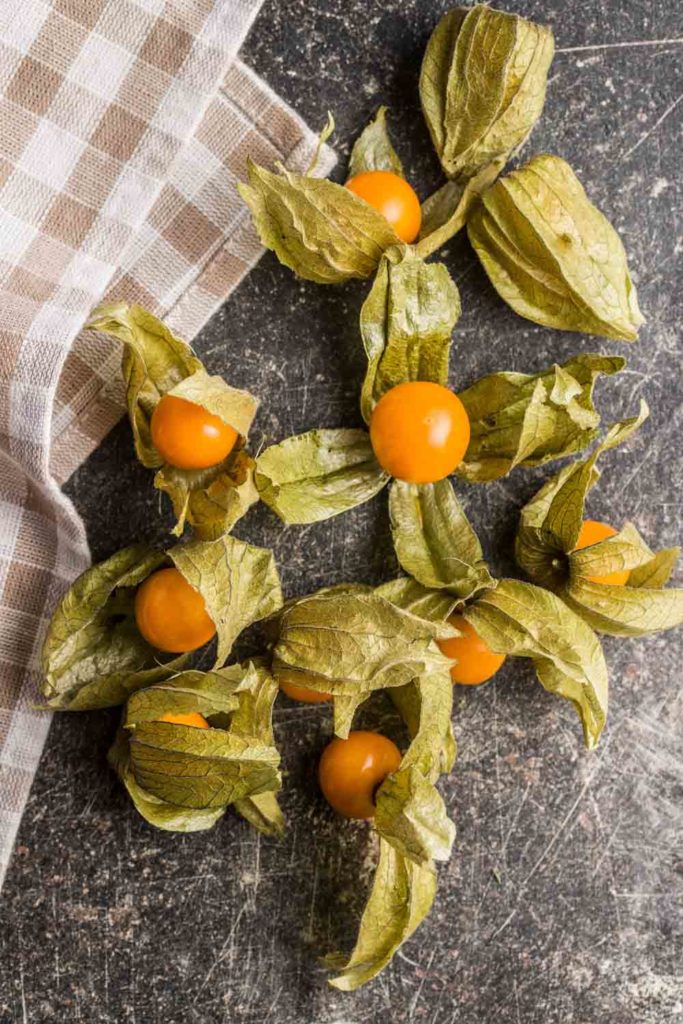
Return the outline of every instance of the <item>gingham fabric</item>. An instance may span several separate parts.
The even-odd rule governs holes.
[[[167,320],[188,341],[257,260],[261,251],[234,185],[245,173],[247,154],[265,164],[280,160],[298,170],[309,163],[317,140],[298,117],[234,56],[263,0],[0,0],[0,883],[48,730],[49,716],[33,709],[38,698],[39,654],[47,618],[69,582],[88,565],[89,555],[82,523],[58,487],[96,446],[123,413],[117,344],[81,329],[92,307],[106,297],[138,302]],[[326,148],[319,169],[328,170],[334,158]]]

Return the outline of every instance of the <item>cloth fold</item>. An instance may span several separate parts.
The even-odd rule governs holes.
[[[262,254],[234,185],[245,175],[247,154],[266,164],[279,160],[299,171],[308,165],[317,141],[304,122],[235,56],[263,0],[52,0],[0,1],[0,460],[0,882],[4,872],[48,729],[49,715],[33,710],[38,693],[40,649],[48,616],[69,582],[88,565],[89,554],[82,522],[59,488],[124,413],[119,347],[111,340],[80,330],[93,306],[107,297],[136,301],[167,320],[174,330],[189,341]],[[322,174],[334,163],[331,151],[325,148],[320,165]]]

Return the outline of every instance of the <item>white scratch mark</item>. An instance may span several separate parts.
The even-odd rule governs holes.
[[[540,868],[564,831],[573,816],[575,811],[584,798],[597,772],[598,768],[596,767],[587,780],[567,813],[541,855],[532,868],[527,877],[522,884],[522,892]]]
[[[513,987],[515,999],[516,1014],[517,1020],[517,1024],[522,1024],[521,1019],[520,1009],[519,996],[516,979],[513,982]]]
[[[319,875],[319,864],[317,858],[314,867],[314,872],[311,896],[309,914],[309,920],[308,924],[309,932],[312,936],[313,932],[315,913],[315,906],[317,894]]]
[[[25,989],[23,967],[21,964],[19,968],[20,978],[21,994],[22,1016],[23,1024],[28,1024],[28,1018],[25,994]]]
[[[408,957],[403,951],[399,949],[396,955],[407,963],[416,968],[421,969],[421,964],[418,962]]]
[[[236,930],[245,911],[245,907],[243,905],[239,911],[224,943],[219,953],[208,970],[193,1002],[195,1004],[204,989],[207,985],[213,974],[216,969],[226,957],[228,948],[233,940]]]
[[[270,1020],[271,1016],[279,1002],[281,994],[283,989],[283,985],[280,985],[271,1003],[264,1019],[264,1024],[266,1024]]]
[[[619,156],[618,160],[623,160],[629,157],[641,147],[657,130],[660,126],[678,106],[683,99],[682,93],[664,112],[647,132],[641,136],[639,140],[628,150]]]
[[[677,38],[670,38],[651,40],[643,40],[625,41],[613,43],[595,44],[582,45],[569,47],[559,48],[555,49],[556,54],[606,50],[619,49],[625,49],[635,47],[644,47],[664,45],[678,45],[683,44],[683,37]]]
[[[531,783],[527,783],[527,784],[508,830],[503,842],[502,853],[506,854],[507,849],[510,839],[517,824],[519,817],[528,797],[531,787]]]
[[[489,942],[498,937],[507,927],[516,915],[519,909],[525,892],[532,879],[539,870],[569,824],[576,810],[588,791],[601,765],[601,761],[598,761],[564,818],[527,876],[521,884],[519,889],[517,903],[501,926],[490,935]],[[603,748],[603,757],[607,747],[607,743]]]
[[[621,892],[614,890],[612,892],[613,897],[627,899],[655,899],[668,898],[671,894],[668,892],[656,892],[628,891]]]
[[[431,968],[435,953],[435,949],[432,949],[426,968],[423,971],[419,986],[411,1003],[409,1010],[409,1021],[412,1021],[414,1016],[417,1005],[419,1001],[427,974],[427,973]]]
[[[623,814],[618,819],[616,824],[610,834],[592,872],[591,878],[595,878],[601,867],[606,857],[610,854],[611,846],[619,831],[622,822]]]

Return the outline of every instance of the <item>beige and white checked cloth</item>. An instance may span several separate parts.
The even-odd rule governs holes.
[[[164,318],[183,337],[191,339],[262,253],[234,185],[245,174],[247,154],[266,165],[277,159],[298,170],[308,165],[317,141],[307,127],[260,79],[234,57],[263,0],[0,0],[0,885],[47,732],[50,716],[36,711],[39,653],[47,617],[69,582],[88,565],[89,553],[81,521],[59,488],[123,414],[118,347],[108,339],[80,331],[91,308],[105,297],[136,301]],[[324,174],[334,160],[326,148],[319,168]]]

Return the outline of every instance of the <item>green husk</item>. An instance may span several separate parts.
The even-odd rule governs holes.
[[[349,178],[368,171],[388,171],[404,178],[404,173],[400,159],[392,145],[386,121],[387,106],[380,106],[373,120],[368,124],[354,144],[350,158],[348,172]]]
[[[446,591],[462,602],[469,600],[478,592],[495,586],[495,581],[491,576],[484,560],[481,546],[456,497],[450,480],[443,480],[434,484],[416,485],[395,481],[391,484],[389,506],[393,542],[399,562],[405,571],[426,588]]]
[[[280,786],[279,757],[273,741],[271,716],[278,685],[264,667],[250,663],[204,673],[196,671],[183,672],[163,685],[140,690],[128,701],[123,728],[110,752],[110,759],[139,811],[152,825],[174,831],[191,831],[211,827],[230,803],[261,830],[277,832],[283,823],[275,795]],[[197,711],[209,721],[209,730],[159,720],[164,714],[179,714]]]
[[[464,609],[463,615],[493,652],[531,658],[539,680],[546,689],[571,701],[581,720],[586,748],[596,747],[606,720],[608,705],[608,682],[607,669],[599,640],[590,627],[553,593],[528,583],[505,579],[499,582],[495,590],[488,591]]]
[[[120,704],[136,689],[164,679],[176,672],[184,659],[176,658],[163,664],[159,662],[159,653],[144,640],[135,627],[133,603],[135,587],[164,562],[165,556],[142,545],[133,545],[118,552],[106,561],[87,570],[74,582],[55,609],[44,640],[41,661],[43,680],[41,689],[48,707],[54,710],[91,710]]]
[[[411,577],[400,577],[383,584],[376,588],[376,593],[406,611],[432,622],[441,623],[449,617],[459,603],[459,598],[447,591],[427,588]]]
[[[203,370],[202,365],[185,342],[173,334],[162,321],[138,305],[119,301],[99,306],[93,310],[86,327],[118,338],[123,344],[122,369],[126,390],[126,401],[138,459],[146,468],[158,468],[164,463],[152,443],[150,425],[154,409],[162,397],[187,378]]]
[[[411,734],[412,741],[397,771],[385,779],[377,794],[374,824],[380,837],[379,861],[372,889],[362,917],[354,950],[348,958],[335,954],[327,958],[327,965],[341,971],[329,984],[344,991],[354,990],[378,974],[428,914],[435,894],[436,878],[434,859],[448,859],[456,832],[434,783],[442,771],[450,770],[455,756],[455,746],[451,726],[452,685],[448,672],[438,671],[421,676],[402,687],[394,687],[389,691]]]
[[[256,461],[255,483],[261,498],[286,524],[302,524],[320,521],[342,513],[369,500],[384,487],[389,478],[376,461],[367,431],[355,429],[326,430],[322,429],[294,436],[266,449]]]
[[[269,791],[245,797],[235,802],[234,809],[254,828],[261,833],[279,838],[283,837],[285,833],[285,818],[278,801],[276,793]]]
[[[590,201],[570,165],[556,156],[542,155],[497,181],[483,196],[468,223],[469,238],[491,282],[502,298],[520,315],[542,325],[633,342],[643,321],[620,237],[604,216]]]
[[[340,972],[328,983],[341,991],[354,991],[377,975],[391,960],[398,949],[413,933],[430,911],[436,892],[436,872],[433,865],[419,865],[402,854],[392,845],[380,837],[379,846],[379,860],[371,892],[362,917],[354,950],[349,958],[337,953],[324,958],[327,966]]]
[[[333,699],[333,726],[335,735],[342,739],[348,738],[355,716],[359,709],[372,695],[368,692],[362,692],[357,694],[334,694]]]
[[[664,587],[668,583],[680,555],[680,546],[668,549],[663,549],[656,553],[650,561],[631,570],[629,581],[629,585],[634,588],[650,588],[655,589]]]
[[[228,535],[211,542],[198,540],[174,546],[165,553],[137,545],[120,550],[108,560],[85,571],[64,595],[50,622],[42,652],[43,692],[49,708],[60,710],[90,710],[122,704],[133,692],[173,676],[187,659],[186,655],[160,664],[160,654],[143,639],[135,623],[134,605],[135,589],[156,570],[171,562],[201,595],[217,630],[216,665],[224,663],[237,636],[246,626],[279,610],[283,601],[272,551],[252,546]]]
[[[167,493],[171,499],[177,520],[173,533],[178,536],[182,534],[186,522],[190,524],[196,537],[206,540],[216,539],[228,532],[258,499],[253,477],[255,461],[242,449],[258,404],[249,393],[231,388],[219,377],[209,377],[202,369],[168,393],[176,397],[185,398],[205,408],[235,429],[239,436],[234,448],[221,463],[203,470],[186,470],[165,464],[156,473],[154,483],[156,488]]]
[[[224,807],[207,810],[177,807],[145,791],[136,781],[130,766],[130,749],[129,734],[122,727],[117,733],[115,741],[108,753],[108,761],[125,787],[137,811],[148,823],[157,828],[166,831],[187,833],[211,829],[226,811]]]
[[[419,675],[449,667],[450,661],[441,654],[435,642],[437,638],[452,635],[453,631],[446,625],[432,623],[404,611],[373,592],[333,588],[289,604],[280,615],[278,639],[273,652],[273,672],[277,679],[283,674],[290,682],[317,691],[345,697],[357,697],[377,689],[404,685]]]
[[[169,495],[177,521],[172,533],[177,536],[182,535],[186,522],[191,526],[194,536],[202,540],[214,540],[231,531],[233,527],[260,498],[254,480],[255,460],[243,450],[233,450],[223,463],[216,467],[195,471],[181,470],[167,464],[156,473],[154,481],[155,487]]]
[[[441,670],[421,676],[405,686],[389,690],[389,696],[401,716],[411,738],[411,743],[402,761],[401,767],[417,766],[430,782],[436,782],[441,774],[449,772],[455,763],[457,749],[451,722],[453,695],[453,687],[449,672]]]
[[[683,622],[683,590],[664,589],[678,557],[679,549],[668,549],[654,554],[631,523],[627,523],[617,535],[583,550],[575,550],[584,516],[588,493],[601,477],[596,462],[603,452],[620,444],[638,429],[649,413],[644,401],[638,415],[613,426],[589,458],[571,465],[549,480],[522,510],[516,541],[516,557],[519,564],[534,581],[556,592],[582,619],[599,632],[621,636],[638,636],[671,628]],[[629,571],[629,578],[623,586],[595,582],[592,577],[601,577],[617,571]]]
[[[455,834],[454,826],[448,817],[444,803],[437,789],[425,777],[417,767],[406,767],[389,776],[382,785],[377,795],[375,825],[379,833],[406,857],[420,865],[429,865],[435,860],[447,860],[450,856]]]
[[[203,597],[207,611],[216,626],[217,642],[215,665],[220,665],[225,662],[236,638],[247,626],[276,612],[282,605],[282,595],[276,564],[271,550],[254,546],[226,534],[214,542],[193,541],[171,548],[167,554],[185,578]]]
[[[399,263],[382,258],[375,280],[361,311],[360,329],[368,361],[368,366],[361,394],[361,409],[364,419],[368,422],[375,404],[390,388],[407,381],[431,381],[445,385],[448,379],[448,365],[452,331],[460,315],[460,300],[458,291],[444,264],[425,264],[412,250],[408,250]]]
[[[334,116],[328,111],[325,125],[319,134],[318,141],[316,148],[310,163],[306,170],[306,174],[310,176],[314,174],[318,165],[324,146],[334,132],[336,127]]]
[[[492,185],[505,165],[505,158],[500,158],[490,163],[464,184],[452,181],[448,181],[422,203],[422,219],[419,239],[415,247],[416,254],[425,259],[446,243],[465,226],[481,194]]]
[[[398,535],[397,553],[403,563],[402,549],[407,550],[406,570],[410,565],[422,578],[389,583],[379,589],[383,596],[411,609],[416,609],[437,623],[457,608],[493,652],[531,658],[538,677],[545,688],[572,701],[580,715],[587,747],[595,747],[606,719],[608,686],[607,671],[601,646],[594,632],[555,595],[536,586],[513,580],[494,580],[489,574],[477,539],[447,482],[442,482],[420,505],[415,499],[408,505],[411,533]],[[465,574],[454,577],[458,587],[474,567],[483,575],[464,602],[461,596],[439,601],[439,588],[451,567],[445,559],[448,552],[453,552],[458,575],[464,566]],[[412,494],[401,485],[395,493],[402,502]],[[626,424],[617,427],[625,432]]]
[[[269,790],[279,783],[277,768],[279,757],[276,752],[255,741],[250,742],[221,729],[194,729],[187,726],[159,722],[140,724],[132,734],[130,741],[132,771],[138,784],[153,795],[176,806],[206,810],[223,807],[247,796]]]
[[[213,540],[230,530],[258,498],[253,483],[253,460],[242,450],[259,403],[250,393],[230,387],[219,376],[210,376],[185,342],[174,335],[160,320],[137,305],[116,302],[98,307],[91,315],[88,327],[116,337],[124,343],[122,367],[126,388],[126,400],[137,456],[145,467],[157,469],[153,485],[170,496],[177,521],[173,533],[180,536],[187,521],[200,539]],[[152,443],[151,430],[152,415],[160,399],[167,395],[184,399],[202,407],[234,429],[239,436],[234,448],[222,462],[205,470],[184,470],[167,464]]]
[[[646,404],[642,401],[638,415],[611,426],[604,439],[587,459],[569,465],[549,480],[522,510],[516,544],[516,554],[519,564],[535,582],[554,589],[558,580],[563,583],[566,575],[561,564],[555,564],[555,557],[574,550],[579,535],[587,493],[600,477],[596,462],[603,452],[624,443],[640,426],[650,413]]]
[[[374,273],[384,252],[394,248],[399,256],[405,247],[383,216],[367,203],[342,186],[327,180],[297,175],[283,168],[276,174],[248,161],[248,183],[238,185],[239,192],[249,207],[255,227],[264,246],[274,251],[278,259],[300,277],[323,284],[337,283],[353,278],[368,278]]]
[[[596,379],[602,374],[611,375],[624,368],[625,362],[621,357],[606,357],[596,354],[585,354],[574,357],[564,364],[533,375],[503,372],[485,376],[459,394],[470,420],[471,440],[463,461],[456,472],[469,482],[482,483],[504,476],[516,466],[535,466],[582,450],[597,437],[600,417],[593,403],[593,391]]]
[[[242,437],[246,436],[252,424],[258,405],[257,400],[248,392],[231,387],[220,376],[210,376],[202,367],[166,393],[201,406],[230,426]]]
[[[552,30],[511,14],[478,5],[471,9],[457,8],[446,13],[433,32],[424,55],[420,81],[420,94],[423,110],[436,152],[448,178],[467,181],[496,159],[507,161],[524,143],[541,114],[545,98],[547,74],[554,52]]]
[[[132,694],[127,701],[123,724],[130,728],[146,722],[157,722],[165,713],[180,714],[197,712],[207,719],[214,715],[231,714],[239,707],[239,700],[236,690],[244,674],[232,667],[228,669],[218,669],[207,672],[192,669],[183,671],[163,682],[140,690]]]
[[[240,689],[238,708],[232,716],[230,729],[246,738],[253,736],[266,748],[276,749],[272,723],[273,707],[280,688],[264,661],[258,660],[249,664],[248,685]],[[256,829],[264,834],[282,837],[285,830],[285,819],[278,802],[277,793],[275,789],[260,793],[250,794],[236,801],[234,805],[235,810]]]

